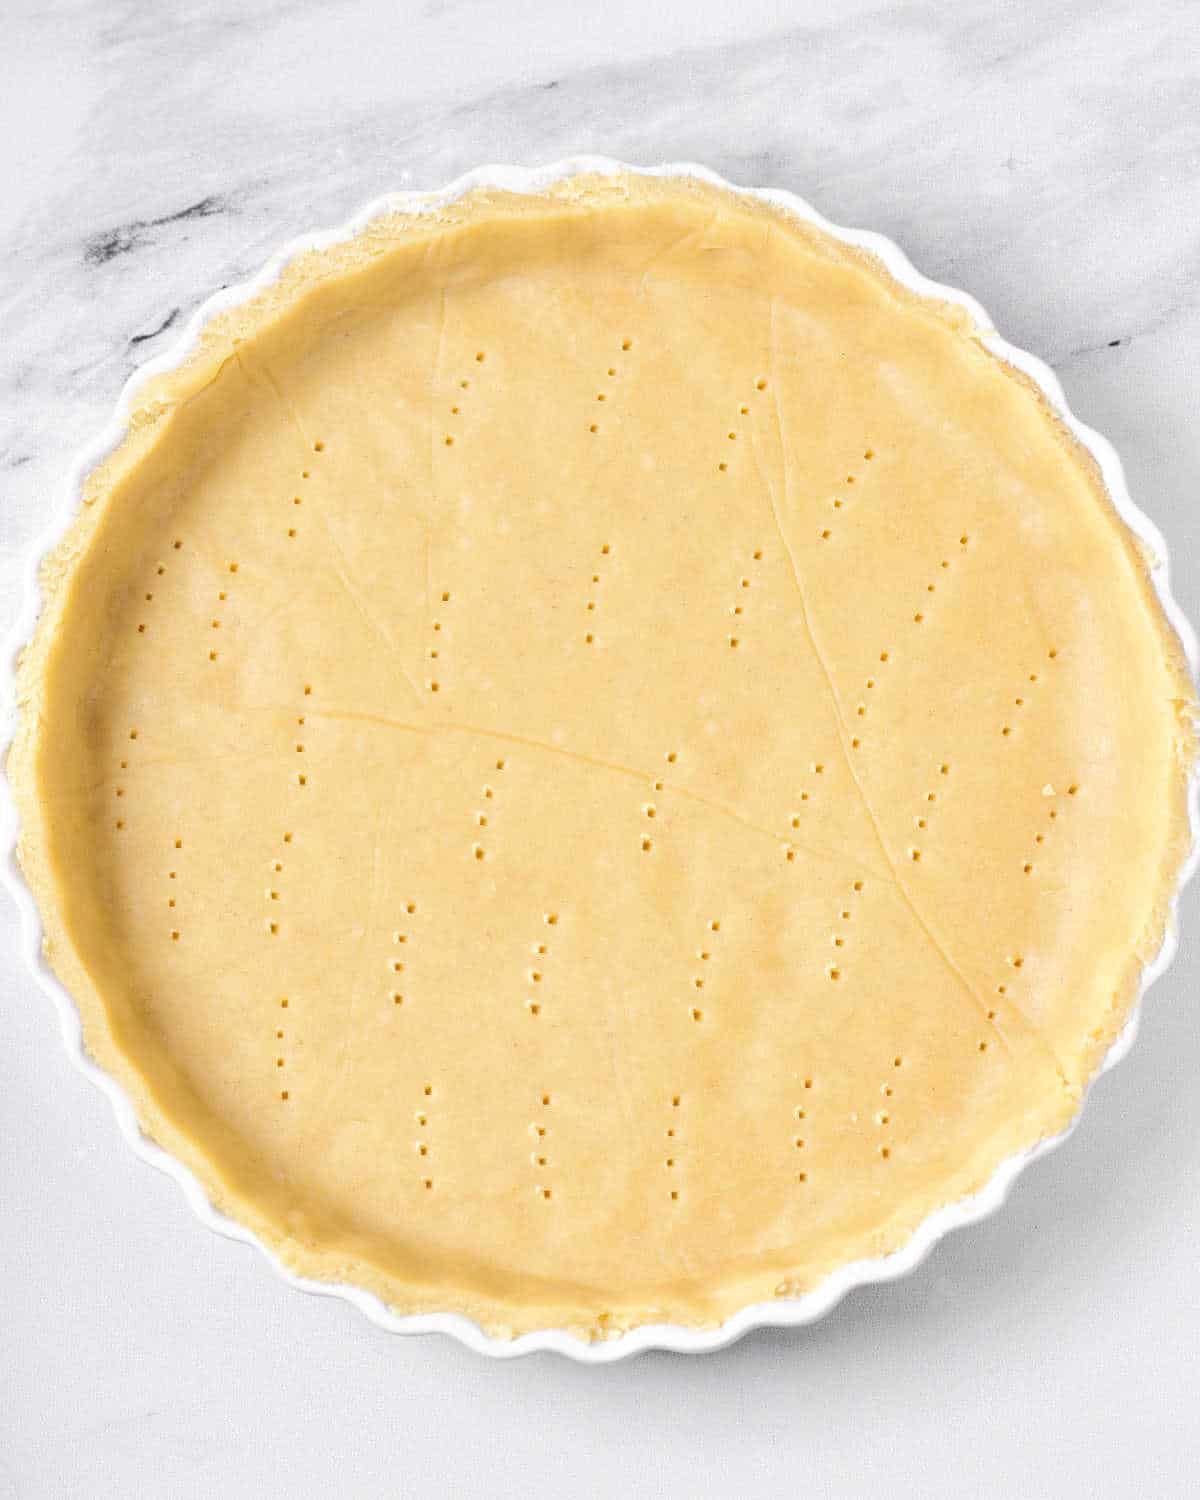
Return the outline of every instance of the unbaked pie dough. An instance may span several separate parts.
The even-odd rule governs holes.
[[[297,1272],[371,1288],[398,1311],[459,1310],[499,1335],[556,1325],[595,1339],[647,1321],[710,1325],[750,1302],[804,1292],[845,1262],[899,1248],[928,1213],[982,1186],[1001,1161],[1065,1126],[1129,1010],[1186,852],[1193,687],[1137,543],[1119,520],[1095,467],[1031,385],[984,350],[965,313],[906,292],[873,260],[774,209],[694,181],[574,178],[538,196],[478,190],[437,213],[383,218],[346,245],[301,255],[270,291],[212,321],[187,365],[144,386],[124,442],[89,477],[79,521],[45,567],[46,607],[21,671],[22,721],[9,766],[22,817],[21,860],[45,921],[49,959],[81,1009],[89,1052],[130,1091],[144,1127]]]

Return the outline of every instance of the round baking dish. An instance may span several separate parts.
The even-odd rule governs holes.
[[[208,321],[266,289],[296,255],[348,241],[383,214],[434,212],[474,189],[491,188],[529,195],[576,175],[637,174],[690,178],[767,203],[878,259],[896,281],[918,294],[962,307],[988,350],[1028,378],[1099,467],[1107,491],[1126,526],[1144,544],[1159,602],[1181,643],[1193,676],[1197,670],[1197,638],[1170,593],[1166,547],[1156,528],[1130,499],[1118,457],[1106,440],[1072,416],[1057,378],[1043,362],[1000,339],[982,308],[969,295],[921,277],[895,245],[878,234],[835,227],[790,192],[736,188],[703,167],[685,163],[645,170],[600,157],[579,157],[534,170],[486,165],[431,194],[392,194],[375,200],[343,227],[291,242],[251,281],[218,294],[199,307],[181,338],[167,354],[143,366],[125,387],[112,422],[73,466],[54,525],[28,554],[24,607],[9,636],[4,734],[6,745],[16,729],[15,676],[17,656],[32,634],[40,608],[38,570],[42,557],[59,542],[77,514],[84,478],[122,441],[139,392],[148,380],[182,364],[196,346]],[[722,1347],[755,1327],[804,1325],[822,1317],[852,1287],[894,1279],[913,1269],[948,1231],[979,1220],[998,1209],[1023,1168],[1064,1140],[1074,1127],[1004,1161],[981,1192],[930,1214],[901,1249],[885,1257],[844,1265],[808,1294],[749,1305],[713,1329],[644,1324],[610,1339],[589,1343],[562,1329],[542,1329],[508,1340],[494,1338],[466,1317],[437,1313],[398,1315],[362,1288],[307,1279],[290,1272],[249,1230],[214,1208],[194,1174],[142,1132],[131,1101],[121,1086],[87,1056],[77,1008],[44,959],[39,915],[16,862],[18,820],[7,787],[3,808],[4,878],[20,911],[24,948],[31,973],[58,1008],[64,1040],[74,1062],[110,1099],[121,1130],[139,1156],[176,1179],[196,1214],[215,1231],[259,1248],[279,1275],[302,1291],[349,1300],[381,1327],[399,1333],[444,1332],[482,1353],[503,1358],[547,1349],[587,1363],[611,1362],[654,1347],[697,1353]],[[1170,927],[1160,952],[1142,971],[1138,999],[1170,963],[1175,951],[1173,903]],[[1188,802],[1193,844],[1177,888],[1193,875],[1197,861],[1197,778],[1192,774]],[[1136,1002],[1123,1032],[1107,1054],[1102,1071],[1119,1060],[1133,1042],[1137,1021]]]

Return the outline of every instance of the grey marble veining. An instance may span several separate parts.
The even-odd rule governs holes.
[[[9,48],[0,78],[0,618],[14,612],[20,560],[48,518],[70,456],[103,426],[130,371],[168,347],[201,299],[251,274],[288,238],[336,223],[388,188],[432,188],[482,161],[540,162],[592,150],[642,163],[695,159],[739,182],[797,190],[832,219],[890,234],[925,273],[973,292],[1005,335],[1056,366],[1077,412],[1116,441],[1137,499],[1168,535],[1180,603],[1200,617],[1198,373],[1200,366],[1200,7],[1192,0],[966,0],[944,3],[633,0],[432,0],[428,3],[201,0],[158,6],[132,0],[15,0],[4,8]],[[1184,1495],[1200,1461],[1187,1372],[1200,1331],[1195,1290],[1200,1144],[1193,1109],[1200,1043],[1191,1010],[1200,964],[1192,942],[1152,1001],[1133,1057],[1101,1086],[1073,1143],[1030,1174],[1001,1218],[946,1243],[917,1277],[861,1296],[811,1335],[761,1337],[703,1366],[664,1359],[593,1376],[540,1362],[499,1370],[446,1347],[388,1341],[340,1310],[287,1293],[261,1266],[197,1228],[171,1189],[129,1159],[101,1102],[64,1062],[45,1003],[22,972],[7,909],[0,916],[0,1271],[9,1310],[0,1329],[0,1495],[397,1494],[396,1477],[416,1462],[432,1493],[684,1494],[702,1472],[718,1493],[847,1495]]]

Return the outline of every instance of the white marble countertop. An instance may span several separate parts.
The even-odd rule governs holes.
[[[1200,334],[1200,11],[1192,0],[960,0],[953,4],[680,0],[429,0],[425,3],[198,0],[158,7],[117,0],[9,0],[0,122],[0,616],[14,613],[20,556],[44,525],[69,455],[103,424],[129,371],[164,345],[204,295],[248,275],[289,236],[333,223],[388,187],[436,185],[485,159],[532,164],[587,150],[644,162],[694,158],[741,182],[793,188],[835,220],[889,233],[925,272],[975,293],[1006,336],[1053,363],[1077,412],[1117,443],[1135,496],[1168,536],[1180,604],[1200,620],[1200,427],[1195,420]],[[288,1291],[255,1256],[202,1230],[173,1186],[130,1156],[101,1097],[67,1064],[50,1006],[19,965],[12,910],[0,911],[0,1497],[639,1495],[1090,1497],[1194,1495],[1200,1458],[1193,1394],[1200,1325],[1200,1131],[1196,1131],[1200,902],[1194,887],[1183,903],[1184,943],[1175,968],[1152,994],[1133,1056],[1099,1084],[1074,1139],[1027,1174],[1002,1215],[949,1239],[909,1281],[859,1293],[811,1331],[757,1334],[721,1355],[586,1370],[544,1357],[501,1366],[442,1341],[389,1338],[345,1306]]]

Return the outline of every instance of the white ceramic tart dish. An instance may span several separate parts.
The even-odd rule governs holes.
[[[292,244],[252,282],[206,302],[178,346],[129,382],[111,427],[77,464],[59,525],[31,563],[29,595],[15,634],[8,774],[9,875],[35,976],[57,1003],[72,1056],[105,1091],[138,1154],[174,1176],[205,1223],[259,1247],[294,1286],[348,1299],[388,1330],[449,1333],[494,1356],[546,1349],[598,1362],[654,1347],[710,1351],[756,1326],[810,1323],[854,1286],[903,1274],[948,1230],[995,1210],[1022,1168],[1071,1129],[1091,1081],[1131,1040],[1141,993],[1172,957],[1176,894],[1195,865],[1195,637],[1170,596],[1163,539],[1130,499],[1113,449],[1073,417],[1050,370],[999,338],[974,300],[922,278],[888,240],[832,226],[790,193],[741,190],[690,164],[648,171],[583,157],[535,171],[484,167],[435,194],[388,196],[335,232]]]

